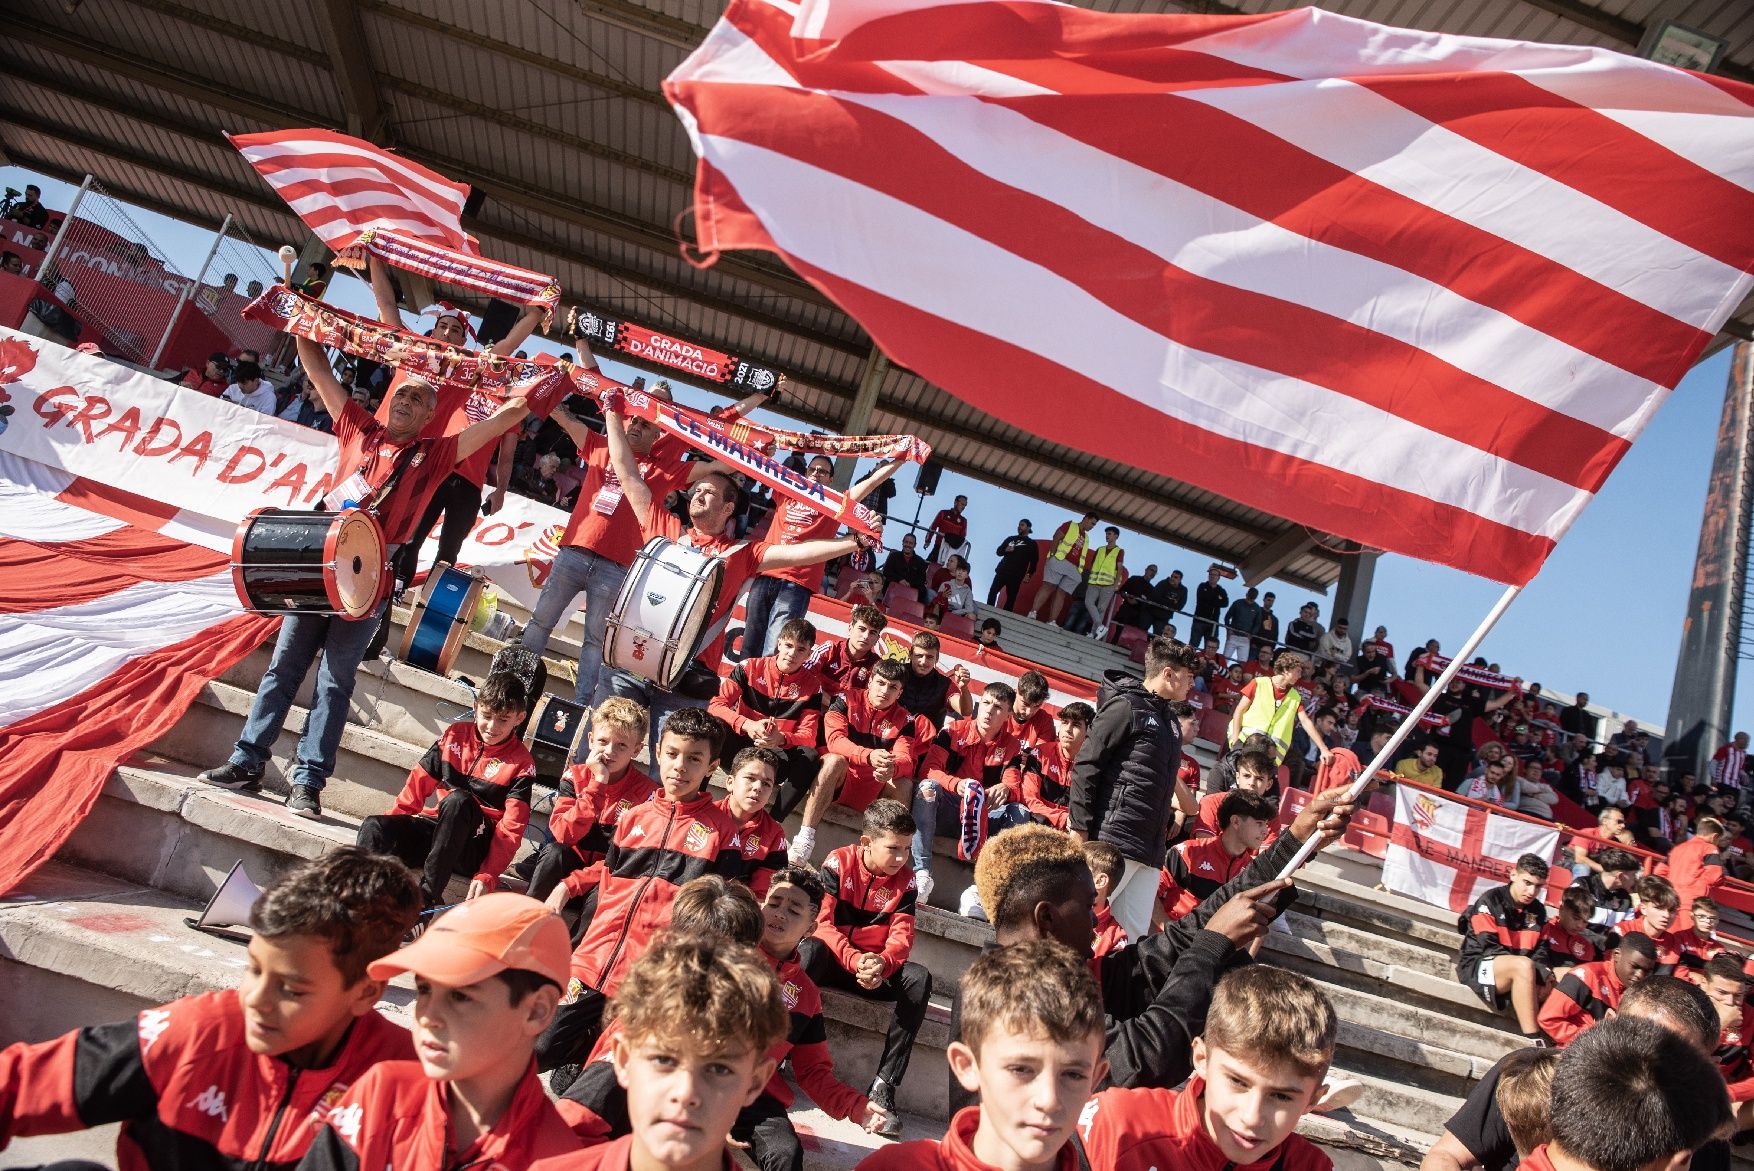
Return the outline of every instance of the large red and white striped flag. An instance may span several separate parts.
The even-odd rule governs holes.
[[[373,226],[387,227],[458,252],[476,254],[475,241],[462,230],[460,218],[471,189],[393,152],[348,136],[313,128],[227,136],[232,143],[322,241],[336,253],[352,245],[362,231]]]
[[[701,247],[773,249],[857,318],[892,358],[998,418],[1076,448],[1170,476],[1329,532],[1508,582],[1527,581],[1749,288],[1754,251],[1754,89],[1597,49],[1515,43],[1392,29],[1313,9],[1240,17],[1104,14],[1041,0],[733,0],[719,24],[665,84],[700,156],[695,208]]]

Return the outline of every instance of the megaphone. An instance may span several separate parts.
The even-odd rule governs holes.
[[[232,938],[247,934],[247,926],[252,907],[261,894],[261,889],[244,870],[241,859],[234,863],[223,882],[198,917],[186,917],[183,922],[191,928]]]

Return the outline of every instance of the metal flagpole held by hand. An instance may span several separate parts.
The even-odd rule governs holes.
[[[1347,791],[1346,802],[1355,802],[1375,775],[1389,761],[1441,695],[1521,591],[1521,585],[1511,585],[1504,593],[1396,729],[1379,753],[1365,766]],[[1290,878],[1316,850],[1321,835],[1317,834],[1307,839],[1278,875],[1280,879]]]

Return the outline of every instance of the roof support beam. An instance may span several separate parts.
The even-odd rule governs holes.
[[[692,51],[705,37],[707,29],[684,20],[656,12],[627,0],[572,0],[571,7],[586,16],[684,50]]]
[[[326,49],[330,68],[337,82],[347,120],[347,131],[352,136],[376,143],[384,143],[388,127],[388,113],[379,100],[368,44],[360,17],[351,0],[311,0],[312,13]]]
[[[1256,546],[1241,559],[1237,567],[1246,585],[1257,585],[1262,581],[1273,576],[1298,557],[1315,547],[1316,542],[1302,525],[1294,525],[1278,536]]]

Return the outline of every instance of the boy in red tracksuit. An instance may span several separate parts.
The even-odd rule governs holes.
[[[1728,950],[1716,935],[1719,918],[1718,904],[1708,896],[1698,896],[1687,906],[1691,925],[1688,929],[1675,934],[1675,944],[1681,954],[1680,962],[1696,979],[1700,970],[1711,960]]]
[[[1726,1083],[1740,1131],[1754,1124],[1754,1063],[1751,1059],[1751,1050],[1754,1046],[1754,1010],[1749,1007],[1746,996],[1747,984],[1741,960],[1730,954],[1723,954],[1708,961],[1702,973],[1704,988],[1717,1010],[1720,1021],[1720,1034],[1714,1056]]]
[[[1009,730],[1025,751],[1033,752],[1041,745],[1054,742],[1057,735],[1054,718],[1047,713],[1044,706],[1049,696],[1049,686],[1045,676],[1039,671],[1031,669],[1019,676],[1016,683]]]
[[[1258,853],[1278,808],[1274,802],[1258,794],[1237,789],[1225,795],[1216,815],[1221,830],[1217,837],[1190,838],[1179,843],[1168,852],[1160,877],[1158,899],[1164,919],[1170,922],[1190,913],[1208,897],[1245,869]]]
[[[1547,997],[1539,1015],[1539,1026],[1559,1048],[1568,1045],[1579,1035],[1617,1010],[1626,990],[1652,973],[1657,965],[1656,949],[1648,937],[1635,932],[1626,935],[1606,959],[1583,964],[1573,968]]]
[[[377,1171],[381,1169],[527,1167],[537,1160],[577,1154],[582,1148],[546,1095],[533,1062],[534,1041],[551,1018],[567,975],[570,947],[565,923],[533,898],[508,892],[484,895],[443,913],[415,942],[370,966],[371,975],[386,981],[405,971],[415,977],[414,1034],[416,1060],[379,1063],[340,1097],[299,1165],[299,1171]]]
[[[928,719],[908,713],[900,704],[907,668],[904,663],[882,658],[869,667],[864,688],[844,692],[832,701],[825,719],[826,752],[816,781],[804,805],[800,826],[791,843],[791,860],[798,865],[813,857],[816,827],[835,801],[859,813],[880,797],[901,798],[919,759],[936,732]]]
[[[548,906],[556,909],[597,882],[598,909],[573,954],[567,990],[551,1024],[536,1044],[537,1060],[542,1071],[585,1059],[600,1029],[605,999],[613,994],[621,975],[668,922],[677,889],[692,878],[711,873],[733,878],[743,871],[737,828],[726,813],[703,792],[706,779],[715,768],[725,726],[703,708],[685,707],[671,713],[662,730],[656,767],[662,792],[621,816],[603,864],[569,876],[549,895]]]
[[[1089,840],[1081,845],[1096,891],[1092,909],[1094,921],[1094,940],[1092,946],[1092,972],[1099,972],[1102,958],[1127,946],[1129,941],[1126,931],[1114,918],[1107,895],[1120,880],[1124,872],[1125,859],[1119,848],[1110,843]]]
[[[896,1004],[869,1098],[887,1119],[877,1133],[888,1138],[900,1133],[894,1093],[907,1069],[913,1045],[929,1002],[933,977],[925,967],[909,959],[914,937],[917,898],[912,874],[906,868],[910,838],[915,828],[912,814],[901,803],[881,798],[866,808],[860,842],[834,851],[821,869],[826,894],[818,916],[815,936],[800,943],[798,961],[816,985]]]
[[[807,665],[822,677],[826,694],[830,699],[864,691],[872,666],[880,661],[881,637],[888,620],[882,610],[870,603],[852,606],[849,616],[848,634],[845,638],[829,639],[815,644]]]
[[[341,1092],[379,1063],[406,1060],[414,1055],[408,1031],[373,1011],[385,985],[367,973],[369,963],[392,951],[418,919],[422,901],[414,875],[396,861],[351,846],[295,867],[263,893],[250,912],[249,968],[236,990],[189,996],[119,1023],[87,1027],[42,1044],[15,1044],[0,1050],[0,1149],[15,1137],[64,1134],[119,1121],[116,1160],[122,1171],[176,1166],[184,1171],[230,1171],[247,1165],[286,1168],[298,1162]]]
[[[988,682],[972,716],[948,724],[933,740],[915,787],[911,810],[917,827],[912,843],[912,862],[919,899],[928,899],[935,884],[930,869],[932,839],[938,835],[955,837],[958,858],[973,862],[989,833],[1029,821],[1028,811],[1022,804],[1022,748],[1009,729],[1010,713],[1016,694],[1007,683]]]
[[[1056,718],[1057,728],[1055,737],[1038,743],[1033,753],[1026,758],[1022,789],[1022,801],[1033,820],[1061,829],[1067,828],[1069,815],[1070,785],[1073,766],[1095,714],[1094,708],[1080,700],[1062,707]]]
[[[748,887],[757,899],[764,898],[773,875],[787,864],[787,843],[783,826],[767,810],[783,758],[777,749],[750,746],[741,749],[732,761],[726,797],[717,802],[738,830],[734,844],[741,862],[740,872],[731,876]]]
[[[721,764],[730,772],[731,762],[744,747],[757,746],[777,750],[783,759],[779,780],[781,798],[776,813],[782,820],[806,798],[821,768],[818,747],[825,701],[823,676],[806,663],[818,633],[812,623],[800,618],[783,623],[772,655],[739,662],[724,679],[707,709],[731,729],[721,752]]]
[[[1601,958],[1601,950],[1588,929],[1589,919],[1595,908],[1594,897],[1581,885],[1571,885],[1565,890],[1554,918],[1544,926],[1534,956],[1535,962],[1552,970],[1555,980],[1562,980],[1568,971],[1581,964],[1593,962]]]
[[[1634,932],[1648,936],[1656,947],[1659,974],[1672,974],[1683,963],[1684,957],[1679,934],[1675,929],[1679,922],[1680,898],[1669,880],[1653,874],[1640,876],[1635,887],[1638,915],[1615,926],[1608,936],[1610,948],[1617,945],[1617,939]]]
[[[357,844],[374,852],[392,856],[422,871],[421,888],[428,907],[442,903],[452,873],[472,874],[466,899],[497,889],[499,876],[515,855],[528,821],[532,787],[536,773],[534,760],[515,732],[529,705],[520,679],[504,672],[489,677],[476,694],[474,719],[451,724],[413,770],[389,813],[364,818],[358,832]],[[436,793],[439,801],[431,808],[426,807]]]
[[[1457,931],[1463,936],[1457,959],[1457,978],[1497,1012],[1512,1007],[1521,1032],[1533,1042],[1539,1038],[1538,1010],[1552,982],[1551,971],[1534,958],[1546,921],[1546,908],[1539,899],[1551,869],[1539,855],[1525,854],[1516,861],[1508,884],[1490,889],[1458,918]]]
[[[642,706],[622,696],[605,699],[591,715],[591,729],[587,759],[569,764],[562,774],[547,823],[554,840],[541,849],[527,889],[531,897],[546,900],[560,881],[603,860],[620,815],[650,799],[659,789],[655,782],[631,762],[646,740],[649,716]]]

